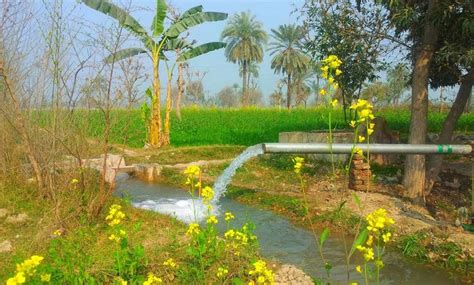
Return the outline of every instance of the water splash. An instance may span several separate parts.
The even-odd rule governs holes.
[[[224,171],[216,180],[213,187],[215,195],[212,201],[213,204],[217,204],[217,203],[221,197],[225,192],[227,186],[230,182],[237,169],[241,167],[245,162],[252,158],[264,153],[262,144],[258,144],[247,148],[238,156],[234,159],[231,163]]]

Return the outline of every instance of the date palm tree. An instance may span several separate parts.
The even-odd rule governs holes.
[[[169,144],[169,134],[163,133],[161,111],[161,97],[160,88],[159,65],[161,60],[167,60],[165,53],[169,46],[168,41],[174,40],[179,38],[180,34],[192,27],[206,22],[219,21],[227,19],[227,13],[209,12],[203,12],[203,6],[198,6],[190,9],[185,12],[176,20],[171,23],[166,31],[164,27],[164,23],[167,13],[167,6],[165,0],[157,0],[156,12],[151,25],[151,33],[149,33],[126,11],[111,2],[107,0],[81,0],[81,2],[93,9],[102,13],[116,20],[133,35],[137,37],[142,43],[144,47],[134,48],[126,48],[115,53],[106,58],[106,62],[113,62],[141,54],[148,54],[151,59],[153,67],[153,76],[151,102],[151,118],[149,121],[149,142],[151,146],[158,147]],[[225,47],[225,43],[219,42],[211,42],[190,48],[185,52],[181,53],[176,60],[180,62],[193,58],[205,53]],[[166,105],[167,118],[169,118],[170,106],[170,101]],[[167,126],[169,130],[169,120]]]
[[[302,27],[291,24],[289,25],[280,25],[276,30],[272,28],[272,41],[270,44],[269,50],[273,57],[271,61],[271,68],[274,69],[275,73],[284,73],[287,77],[286,81],[287,83],[287,108],[291,109],[291,102],[293,78],[296,74],[303,74],[308,68],[310,64],[310,57],[304,53],[301,47],[301,41],[304,35],[304,31]]]
[[[248,69],[251,64],[257,62],[263,62],[264,46],[266,44],[268,37],[267,33],[264,31],[262,23],[256,20],[255,16],[251,15],[250,12],[242,12],[234,15],[228,22],[221,35],[221,39],[227,42],[227,46],[225,52],[228,61],[239,64],[242,71],[242,88],[243,92],[242,97],[242,102],[243,106],[247,106],[249,104],[248,83]]]

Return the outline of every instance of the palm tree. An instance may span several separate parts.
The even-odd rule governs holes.
[[[185,12],[165,30],[164,23],[167,13],[167,6],[165,0],[157,0],[156,12],[151,25],[151,33],[149,33],[141,26],[139,22],[123,9],[107,0],[81,0],[81,2],[93,9],[117,20],[121,26],[128,30],[131,34],[137,37],[142,43],[145,48],[126,48],[115,53],[106,58],[106,61],[112,63],[133,56],[141,54],[148,54],[152,60],[153,72],[152,92],[151,101],[151,118],[149,121],[149,144],[156,147],[169,144],[169,131],[163,134],[161,112],[161,101],[159,68],[159,64],[162,59],[167,60],[165,53],[170,45],[168,41],[179,41],[180,34],[186,31],[190,28],[205,22],[218,21],[224,20],[228,17],[226,13],[211,12],[203,12],[203,6],[198,6],[190,9]],[[190,48],[176,59],[177,62],[182,62],[208,52],[224,47],[226,43],[218,42],[211,42],[195,47]],[[169,122],[170,102],[167,102],[165,127],[169,128]]]
[[[271,29],[273,41],[270,44],[269,50],[271,51],[271,55],[274,55],[271,62],[271,68],[275,70],[275,73],[285,73],[287,76],[287,108],[290,109],[291,107],[292,79],[295,74],[303,74],[308,68],[310,64],[310,57],[305,54],[302,50],[300,42],[304,35],[304,31],[302,27],[291,24],[292,25],[280,25],[277,30]]]
[[[234,15],[228,22],[221,35],[221,39],[227,42],[227,46],[225,52],[228,61],[239,64],[242,70],[243,90],[242,102],[244,106],[247,106],[249,102],[248,93],[248,79],[247,74],[249,65],[255,62],[261,62],[263,59],[263,55],[264,51],[263,47],[266,43],[268,38],[268,34],[264,31],[262,23],[256,20],[255,16],[251,15],[250,12],[242,12]]]

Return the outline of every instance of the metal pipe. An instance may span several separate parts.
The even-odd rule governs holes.
[[[330,153],[339,154],[350,154],[353,150],[354,146],[360,148],[364,153],[368,150],[374,154],[470,154],[473,150],[472,145],[426,144],[354,144],[340,144],[338,143],[332,144],[332,151],[331,149],[331,145],[326,143],[263,143],[263,149],[264,153],[299,153],[326,154]]]

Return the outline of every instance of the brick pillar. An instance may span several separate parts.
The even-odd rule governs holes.
[[[349,176],[349,188],[353,190],[360,191],[367,190],[367,183],[371,176],[370,164],[365,161],[363,156],[358,155],[354,153]]]

